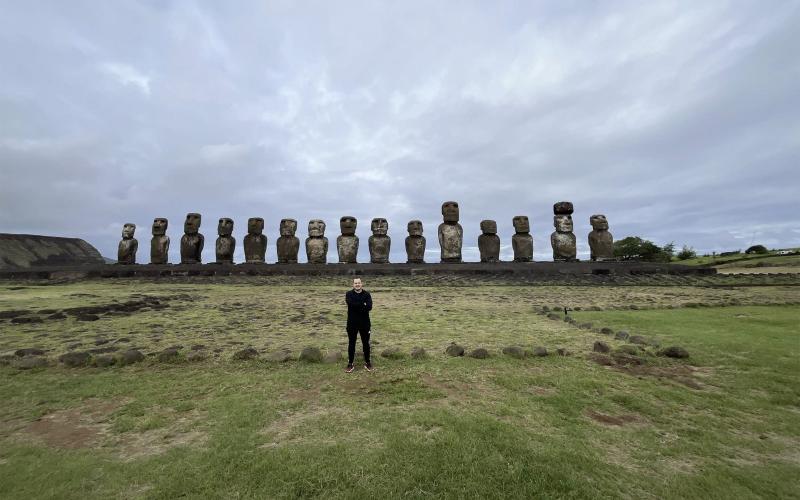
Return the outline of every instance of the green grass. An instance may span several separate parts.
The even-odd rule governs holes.
[[[779,255],[775,252],[771,252],[767,254],[748,254],[742,253],[726,256],[699,256],[691,259],[681,260],[674,260],[673,262],[686,265],[694,265],[720,267],[746,267],[763,266],[768,267],[789,266],[791,267],[800,265],[800,255]],[[795,249],[795,251],[800,251],[800,249]]]
[[[796,326],[800,311],[794,287],[737,288],[645,287],[382,287],[376,278],[367,283],[375,300],[376,348],[424,346],[432,356],[426,360],[376,358],[377,371],[344,374],[340,365],[230,361],[231,353],[245,342],[265,352],[288,345],[297,353],[303,345],[343,349],[341,285],[261,287],[249,283],[209,285],[159,284],[120,280],[0,291],[0,310],[54,308],[129,299],[135,293],[164,296],[188,293],[193,299],[171,301],[169,309],[106,317],[87,323],[65,320],[29,325],[0,324],[0,340],[7,350],[41,343],[51,357],[66,350],[67,341],[89,347],[98,336],[131,339],[120,346],[139,344],[150,354],[173,343],[202,342],[221,351],[202,363],[163,364],[152,358],[128,367],[68,369],[55,366],[29,371],[0,366],[0,498],[139,498],[390,497],[755,498],[796,497],[800,487],[800,339]],[[687,361],[644,355],[642,368],[601,366],[588,358],[594,341],[603,339],[616,349],[624,342],[536,314],[540,306],[582,308],[569,313],[579,320],[660,339],[663,345],[683,345],[692,355]],[[498,354],[503,345],[567,347],[574,355],[516,360]],[[491,350],[491,359],[447,358],[442,352],[450,341]],[[714,304],[718,307],[684,308],[689,303]],[[634,303],[640,310],[622,310]]]

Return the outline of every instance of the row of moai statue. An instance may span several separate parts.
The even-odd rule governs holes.
[[[443,222],[438,227],[441,263],[462,262],[463,229],[459,222],[459,207],[457,202],[449,201],[442,205]],[[572,217],[573,207],[572,202],[559,202],[554,205],[554,231],[551,236],[554,261],[575,261],[577,253]],[[180,251],[182,265],[202,263],[201,255],[204,245],[204,236],[200,234],[201,214],[190,213],[186,216]],[[593,230],[589,234],[590,256],[593,261],[613,260],[613,238],[608,229],[608,223],[605,215],[592,215],[589,220]],[[263,234],[264,224],[263,217],[248,218],[248,234],[243,238],[246,263],[264,263],[268,238]],[[360,239],[356,236],[357,218],[350,216],[340,218],[341,233],[336,240],[339,263],[356,263]],[[327,263],[328,239],[325,235],[326,223],[315,218],[308,223],[308,237],[305,241],[307,261],[313,264]],[[388,235],[388,221],[384,218],[376,218],[371,221],[372,234],[368,241],[371,263],[389,263],[391,239]],[[515,262],[533,262],[533,239],[530,233],[530,224],[527,216],[517,216],[512,219],[515,232],[511,239]],[[280,223],[280,236],[277,241],[278,263],[297,263],[300,243],[296,236],[297,220],[283,218]],[[495,220],[484,220],[480,224],[481,234],[478,239],[481,262],[499,262],[500,243]],[[218,237],[216,241],[216,263],[232,264],[236,241],[233,234],[234,220],[221,217],[218,224]],[[170,239],[166,234],[169,221],[164,218],[155,218],[152,227],[151,264],[167,264]],[[411,220],[407,227],[409,236],[404,239],[408,263],[424,263],[426,244],[421,220]],[[128,223],[124,225],[118,251],[118,263],[135,265],[138,243],[134,236],[136,225]]]

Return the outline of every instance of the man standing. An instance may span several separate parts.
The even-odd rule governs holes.
[[[370,330],[371,326],[369,312],[372,308],[372,303],[371,294],[362,288],[362,280],[359,278],[353,278],[353,289],[346,293],[346,302],[348,309],[347,327],[348,341],[348,364],[346,370],[347,373],[351,373],[354,368],[355,345],[357,337],[360,333],[364,356],[365,364],[364,368],[368,371],[372,371],[372,366],[370,360]]]

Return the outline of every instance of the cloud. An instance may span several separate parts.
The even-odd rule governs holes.
[[[129,65],[118,63],[104,63],[99,66],[102,71],[123,85],[135,87],[145,95],[150,97],[150,81],[151,79]]]

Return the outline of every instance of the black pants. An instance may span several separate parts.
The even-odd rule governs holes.
[[[362,343],[365,363],[370,364],[370,328],[363,326],[347,326],[348,340],[348,364],[352,365],[354,360],[357,336],[360,334]]]

